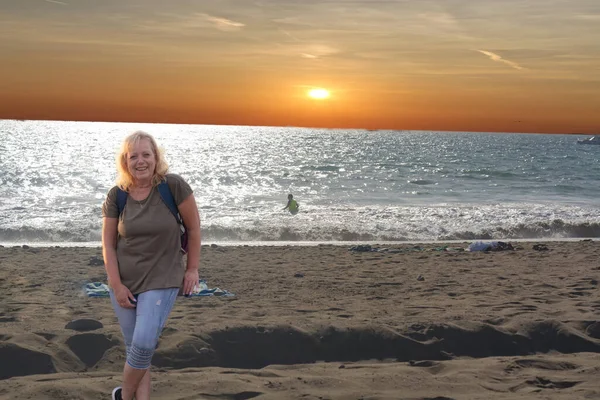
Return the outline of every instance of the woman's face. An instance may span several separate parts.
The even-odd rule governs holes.
[[[151,180],[154,174],[156,165],[156,156],[148,139],[142,139],[132,146],[130,150],[127,154],[127,167],[129,172],[137,182]]]

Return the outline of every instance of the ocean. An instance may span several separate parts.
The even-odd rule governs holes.
[[[151,133],[165,150],[171,171],[184,177],[194,190],[202,221],[203,243],[265,243],[394,242],[598,238],[600,234],[600,146],[577,145],[577,135],[314,129],[307,128],[0,120],[0,244],[99,245],[101,238],[101,204],[116,178],[115,155],[123,137],[139,128]],[[294,216],[283,210],[290,192],[300,205],[300,212]]]

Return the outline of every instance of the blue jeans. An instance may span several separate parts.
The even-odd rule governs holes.
[[[157,346],[159,337],[177,296],[179,288],[150,290],[134,296],[137,301],[135,309],[124,308],[119,305],[112,290],[110,290],[110,298],[121,328],[126,347],[127,363],[134,369],[146,369],[150,367],[152,357]]]

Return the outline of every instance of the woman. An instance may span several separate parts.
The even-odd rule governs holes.
[[[144,400],[149,399],[151,390],[150,365],[160,334],[180,289],[185,294],[191,294],[199,280],[198,272],[200,252],[200,218],[191,188],[179,175],[167,174],[168,166],[153,137],[145,132],[138,131],[128,136],[124,141],[116,162],[118,172],[117,185],[110,190],[102,208],[103,222],[102,235],[103,255],[110,288],[110,297],[124,337],[127,359],[124,367],[122,387],[114,388],[112,400]],[[180,225],[163,200],[157,188],[165,179],[187,230],[189,249],[185,268],[183,262],[180,238],[181,234]],[[125,206],[120,213],[117,199],[119,189],[127,193]]]

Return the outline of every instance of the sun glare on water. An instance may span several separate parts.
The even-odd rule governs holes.
[[[317,99],[325,99],[329,97],[330,96],[330,92],[328,90],[320,88],[316,88],[309,91],[308,90],[308,95],[310,98]]]

